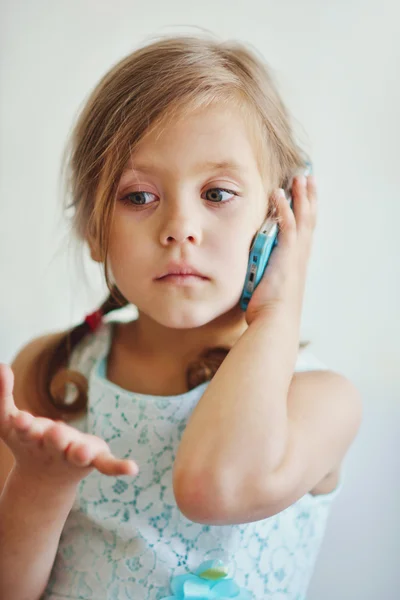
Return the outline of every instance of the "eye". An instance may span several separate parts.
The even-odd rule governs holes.
[[[207,200],[214,204],[227,204],[233,201],[234,197],[226,198],[226,195],[234,196],[238,196],[238,193],[232,190],[223,188],[215,187],[217,188],[210,188],[204,193],[208,196]],[[146,196],[155,196],[155,194],[144,191],[135,191],[127,194],[121,198],[122,203],[127,206],[136,208],[137,207],[146,206],[153,203],[151,202],[146,202]]]
[[[232,190],[216,187],[218,188],[210,188],[204,193],[209,195],[208,199],[213,203],[220,204],[226,204],[234,200],[234,198],[223,199],[223,194],[227,194],[235,196],[238,196],[238,193]]]
[[[120,199],[124,205],[135,206],[140,206],[150,204],[145,202],[144,196],[156,196],[150,192],[140,191],[136,191],[129,193]]]

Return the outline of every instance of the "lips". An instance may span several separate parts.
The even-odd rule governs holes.
[[[174,262],[168,264],[166,268],[155,278],[157,279],[161,279],[169,275],[188,276],[192,275],[200,277],[207,280],[207,277],[195,268],[190,265],[186,263],[172,263]]]
[[[205,279],[201,276],[193,273],[169,273],[158,279],[164,279],[168,277],[197,277]]]

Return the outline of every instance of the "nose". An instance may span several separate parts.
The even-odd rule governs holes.
[[[168,201],[164,203],[164,210],[162,216],[162,220],[159,235],[160,242],[164,247],[173,244],[182,244],[186,242],[196,245],[201,244],[201,232],[200,219],[191,201],[184,201],[186,202],[173,201],[167,206]]]

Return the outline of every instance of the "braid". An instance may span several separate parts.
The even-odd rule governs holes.
[[[189,364],[186,373],[186,380],[189,390],[208,380],[211,380],[217,371],[230,350],[228,347],[216,347],[207,349],[203,352],[198,359]]]
[[[87,335],[92,333],[89,319],[85,319],[84,321],[71,329],[58,341],[56,346],[48,349],[39,356],[37,366],[39,389],[44,391],[45,405],[42,407],[50,418],[59,418],[70,419],[86,409],[88,398],[88,383],[86,377],[81,373],[67,367],[72,351]],[[128,302],[114,285],[112,291],[97,311],[104,316],[114,310],[126,306]],[[66,384],[71,384],[77,389],[77,395],[73,402],[68,404],[65,402]]]
[[[189,390],[194,388],[204,382],[212,379],[230,350],[228,347],[216,347],[205,350],[198,359],[189,364],[186,373],[186,380]],[[299,349],[303,349],[309,345],[309,341],[305,341],[299,343]]]

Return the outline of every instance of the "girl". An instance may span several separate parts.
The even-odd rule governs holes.
[[[163,37],[144,46],[116,64],[91,93],[72,133],[68,164],[74,212],[71,222],[77,238],[88,243],[92,259],[102,264],[110,295],[100,308],[71,330],[36,338],[20,351],[10,367],[0,364],[0,432],[3,493],[0,502],[0,596],[11,600],[112,599],[156,600],[226,598],[304,600],[332,502],[341,486],[340,466],[362,422],[360,394],[346,378],[325,368],[299,342],[302,303],[317,209],[316,179],[301,177],[307,158],[295,143],[287,111],[263,60],[243,44],[198,37]],[[279,222],[279,242],[245,312],[239,306],[252,240],[267,215]],[[137,306],[137,318],[123,322],[108,314],[128,304]],[[281,191],[293,188],[293,212]]]

